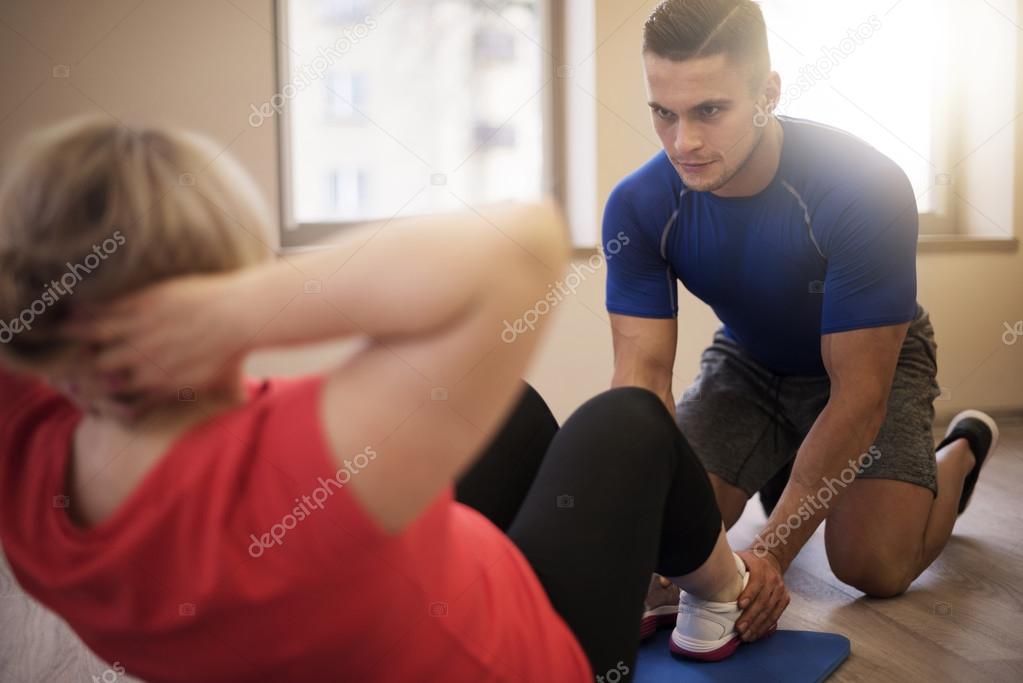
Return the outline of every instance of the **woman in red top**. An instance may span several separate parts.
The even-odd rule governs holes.
[[[565,264],[567,249],[559,216],[549,204],[473,210],[463,215],[388,222],[356,230],[333,248],[274,260],[266,212],[246,175],[221,150],[194,135],[86,120],[38,133],[19,153],[0,192],[0,363],[0,524],[0,540],[16,578],[29,593],[62,616],[97,655],[148,681],[551,681],[626,680],[635,664],[638,622],[650,573],[655,567],[697,596],[736,595],[736,571],[707,478],[655,395],[640,389],[615,389],[588,402],[559,429],[540,398],[520,382],[547,318],[546,295]],[[294,379],[246,380],[241,365],[252,350],[347,338],[357,342],[330,372]]]

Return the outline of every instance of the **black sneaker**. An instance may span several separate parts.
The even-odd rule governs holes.
[[[966,410],[953,417],[944,438],[936,450],[960,438],[966,439],[975,458],[975,465],[965,478],[958,508],[958,514],[962,514],[969,502],[978,479],[979,473],[988,456],[994,449],[997,443],[999,434],[997,425],[992,417],[985,413],[977,410]]]

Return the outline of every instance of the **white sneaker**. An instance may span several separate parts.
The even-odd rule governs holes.
[[[670,647],[672,653],[692,659],[707,661],[717,661],[732,655],[741,642],[740,636],[735,630],[735,622],[744,611],[738,607],[737,601],[719,602],[698,599],[682,590],[679,605],[676,626],[671,636]],[[749,579],[749,574],[743,561],[739,556],[733,553],[738,571],[742,576],[742,589],[746,589]]]
[[[672,625],[676,623],[680,599],[680,589],[672,583],[667,587],[661,586],[658,575],[654,574],[652,578],[644,605],[644,611],[641,622],[640,637],[641,641],[650,637],[658,630]]]

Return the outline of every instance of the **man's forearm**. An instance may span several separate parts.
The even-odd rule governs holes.
[[[827,516],[829,511],[855,477],[858,471],[884,455],[877,452],[872,446],[884,417],[884,405],[875,401],[845,401],[833,399],[826,405],[798,450],[790,480],[766,525],[754,542],[753,549],[773,554],[784,571]]]

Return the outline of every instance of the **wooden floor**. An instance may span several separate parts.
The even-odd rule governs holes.
[[[793,600],[781,623],[782,628],[830,631],[846,635],[852,642],[852,656],[829,680],[838,682],[993,681],[1023,681],[1023,508],[1020,501],[1023,490],[1023,423],[1003,426],[1003,441],[982,476],[969,511],[958,522],[956,532],[943,554],[903,597],[875,601],[839,582],[829,571],[820,530],[786,575]],[[12,580],[6,563],[0,563],[0,681],[7,683],[58,683],[102,679],[107,666],[92,655],[61,621],[23,594]],[[733,545],[750,540],[764,518],[755,500],[732,532]]]
[[[980,479],[969,509],[959,518],[952,539],[932,566],[900,597],[887,600],[872,599],[837,580],[828,568],[821,528],[785,575],[793,599],[780,624],[781,628],[835,632],[847,636],[852,641],[852,655],[829,680],[839,683],[888,681],[902,683],[921,681],[1023,681],[1023,504],[1023,423],[1017,421],[1002,424],[1002,439]],[[750,541],[765,519],[756,500],[729,534],[734,546]]]

